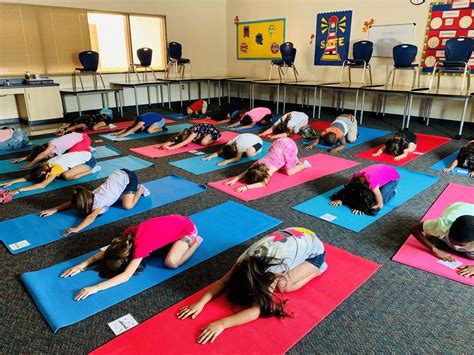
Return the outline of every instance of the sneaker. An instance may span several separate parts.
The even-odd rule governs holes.
[[[326,262],[323,262],[323,263],[319,269],[321,273],[321,274],[325,272],[327,270],[328,266]]]
[[[96,173],[102,170],[102,167],[99,165],[97,165],[92,169],[92,173]]]
[[[311,163],[310,163],[306,160],[304,160],[303,165],[308,168],[312,167]]]
[[[140,184],[138,187],[142,190],[142,194],[144,197],[148,197],[150,194],[150,190],[146,187],[144,185]]]

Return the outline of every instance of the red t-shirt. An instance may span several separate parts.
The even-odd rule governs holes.
[[[193,223],[190,218],[176,214],[171,215],[153,218],[141,223],[137,226],[127,228],[124,232],[124,236],[130,233],[135,233],[134,242],[134,246],[133,259],[148,257],[150,253],[164,246],[174,242],[188,235],[192,234],[196,227]]]
[[[204,102],[205,101],[201,99],[196,101],[189,106],[187,107],[190,109],[195,113],[197,113],[201,111]]]

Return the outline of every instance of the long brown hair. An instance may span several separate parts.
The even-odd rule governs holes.
[[[90,214],[92,211],[94,200],[94,193],[80,186],[74,189],[73,194],[71,198],[71,203],[72,207],[78,211],[80,215],[84,217]]]
[[[40,183],[43,182],[51,171],[51,167],[46,163],[42,163],[34,167],[33,168],[30,172],[30,176],[32,180],[36,183]]]
[[[247,184],[251,184],[260,182],[264,182],[270,178],[269,170],[267,166],[265,164],[261,163],[254,163],[245,173],[244,177],[242,179],[243,182]]]
[[[289,136],[292,132],[292,130],[288,127],[288,123],[291,119],[291,113],[288,113],[285,118],[286,119],[281,120],[278,125],[274,128],[275,133],[279,134],[281,133],[285,133]]]
[[[43,143],[45,144],[34,146],[31,151],[26,158],[26,160],[31,161],[35,159],[38,155],[47,149],[48,145],[48,143]]]

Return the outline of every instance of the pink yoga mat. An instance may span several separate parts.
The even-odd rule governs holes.
[[[299,290],[282,296],[289,299],[287,309],[294,312],[294,317],[285,319],[269,318],[260,318],[248,324],[227,329],[211,344],[199,345],[196,340],[201,328],[210,322],[234,313],[223,295],[208,304],[196,319],[177,320],[176,313],[181,307],[197,300],[206,289],[199,292],[139,325],[92,352],[96,355],[107,354],[150,354],[154,353],[167,354],[179,353],[184,354],[282,354],[288,351],[292,346],[317,325],[376,272],[380,265],[325,243],[328,268],[326,272]]]
[[[412,236],[411,234],[405,243],[392,259],[397,262],[422,270],[450,279],[472,286],[474,286],[474,279],[461,276],[456,273],[456,271],[440,263],[438,259],[431,254],[427,249]],[[461,202],[474,203],[474,187],[450,183],[423,217],[422,221],[440,217],[447,206],[455,202]],[[454,252],[451,254],[464,265],[472,265],[474,261],[460,256]]]
[[[121,121],[123,122],[119,122],[111,123],[117,127],[111,128],[109,128],[95,131],[90,129],[85,131],[86,134],[105,133],[119,130],[124,129],[128,127],[132,124],[133,121]],[[165,119],[165,123],[167,124],[174,123],[174,121],[169,119]]]
[[[355,156],[366,159],[370,160],[394,165],[398,166],[402,166],[413,160],[417,159],[422,155],[427,153],[451,141],[451,138],[444,137],[432,135],[422,134],[416,134],[417,140],[417,147],[415,152],[411,153],[404,159],[399,161],[395,161],[393,156],[385,153],[377,157],[372,156],[380,147],[381,145],[355,155]]]
[[[138,148],[130,148],[130,151],[151,158],[155,158],[167,156],[204,148],[216,145],[225,144],[238,135],[238,133],[225,131],[227,132],[222,132],[220,139],[212,144],[205,147],[199,144],[191,143],[184,147],[178,149],[172,150],[166,150],[160,149],[155,145],[151,145]]]
[[[190,121],[194,123],[194,124],[203,123],[207,123],[211,124],[216,125],[222,124],[222,121],[218,121],[211,119],[195,119]]]
[[[218,181],[209,183],[208,185],[228,194],[247,202],[253,200],[261,198],[290,188],[318,178],[332,174],[358,165],[360,163],[329,155],[319,153],[300,160],[307,160],[313,167],[307,168],[294,175],[290,176],[278,172],[273,175],[268,185],[264,188],[254,189],[240,193],[234,190],[243,184],[239,182],[231,186],[222,184],[230,178],[228,178]]]

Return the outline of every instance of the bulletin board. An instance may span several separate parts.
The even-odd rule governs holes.
[[[345,11],[340,11],[321,13],[317,14],[316,23],[315,58],[313,63],[316,65],[340,66],[347,59],[349,50],[352,14],[352,10],[347,10]]]
[[[281,59],[280,49],[279,48],[281,44],[285,42],[285,18],[279,18],[277,19],[271,19],[256,21],[241,22],[236,25],[237,47],[237,60],[262,60]]]
[[[469,0],[454,0],[452,1],[435,1],[431,3],[428,18],[425,34],[421,65],[421,69],[422,73],[431,73],[436,62],[445,59],[445,54],[444,50],[446,41],[455,37],[474,37],[474,23],[473,19],[474,11],[474,3]],[[471,73],[474,73],[474,54],[470,60]]]

